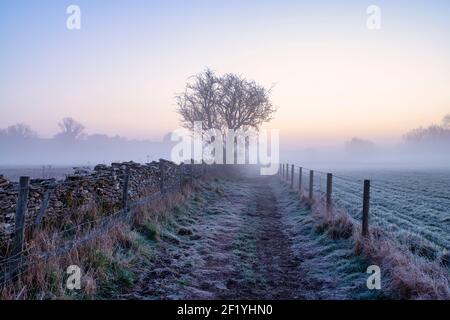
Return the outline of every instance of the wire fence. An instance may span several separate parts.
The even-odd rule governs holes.
[[[422,183],[406,179],[395,179],[388,176],[373,177],[369,180],[361,177],[344,173],[330,173],[296,165],[280,164],[279,174],[291,187],[300,191],[303,197],[315,199],[330,199],[333,207],[343,208],[356,221],[363,225],[366,218],[369,222],[369,206],[364,213],[364,201],[370,199],[370,226],[380,228],[400,243],[410,246],[412,241],[426,243],[441,250],[450,248],[450,198],[447,177],[441,180],[427,176],[421,178]],[[139,207],[153,202],[179,190],[186,183],[191,183],[199,177],[214,169],[214,166],[196,165],[178,166],[174,177],[169,181],[160,180],[159,190],[129,202],[127,185],[123,185],[124,200],[122,208],[106,215],[80,222],[76,218],[76,213],[58,216],[57,220],[61,218],[67,219],[73,224],[62,224],[59,230],[51,234],[51,239],[60,244],[50,252],[41,252],[33,245],[22,240],[20,250],[14,251],[7,257],[0,258],[0,287],[19,278],[29,267],[52,258],[62,256],[76,248],[96,239],[118,224],[129,219]],[[36,226],[32,224],[16,228],[14,235],[28,233],[32,234]],[[366,181],[370,181],[370,190],[364,188]],[[27,188],[19,187],[17,192],[25,192]]]
[[[364,181],[369,181],[370,187],[368,197],[370,201],[370,226],[380,229],[400,243],[411,247],[415,244],[428,245],[436,252],[450,249],[450,173],[437,173],[433,174],[425,173],[393,172],[369,172],[371,179],[362,179],[364,172],[353,175],[346,173],[330,173],[290,164],[280,164],[279,175],[292,187],[297,190],[301,190],[303,197],[310,198],[310,185],[313,185],[312,200],[327,197],[327,177],[331,174],[332,186],[330,193],[333,206],[344,209],[354,220],[363,223]]]
[[[70,252],[74,249],[96,239],[105,234],[114,227],[121,223],[129,220],[139,208],[145,205],[151,204],[156,201],[165,199],[166,197],[179,191],[187,184],[192,184],[194,181],[211,172],[214,166],[208,166],[204,164],[190,164],[177,166],[175,173],[170,180],[165,181],[164,176],[164,168],[161,168],[161,173],[159,190],[138,199],[132,201],[128,201],[128,176],[124,179],[122,208],[114,212],[81,222],[72,220],[74,212],[69,215],[57,215],[57,218],[65,218],[73,222],[72,226],[65,224],[60,225],[61,229],[54,232],[49,236],[53,243],[59,243],[52,251],[45,251],[35,250],[37,245],[24,241],[22,236],[20,246],[20,250],[11,253],[6,257],[0,259],[0,288],[9,283],[17,279],[27,271],[28,267],[47,261],[52,258],[62,256]],[[19,235],[23,235],[28,232],[32,233],[36,227],[35,225],[23,225],[20,229],[16,226],[13,240],[16,242]],[[29,187],[19,187],[18,203],[22,194],[27,193]],[[16,218],[21,214],[17,208]],[[128,169],[125,175],[129,175]],[[26,204],[21,206],[26,208]],[[52,220],[56,217],[52,215]],[[19,209],[20,204],[16,205]]]

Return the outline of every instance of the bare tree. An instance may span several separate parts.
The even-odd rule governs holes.
[[[250,81],[239,75],[229,73],[219,77],[211,69],[207,69],[203,72],[192,77],[186,86],[185,92],[176,96],[178,108],[183,126],[194,131],[194,122],[202,122],[202,130],[215,129],[220,131],[224,142],[228,130],[239,130],[239,134],[244,134],[245,148],[249,147],[250,137],[250,129],[258,130],[263,123],[270,121],[275,110],[270,100],[271,91],[258,84],[254,81]],[[235,135],[233,152],[236,160],[239,153],[243,154],[242,149],[238,147],[238,139]],[[227,148],[224,144],[222,152],[224,161],[227,157]],[[213,143],[217,137],[210,137],[208,141],[203,141],[207,144]],[[216,149],[214,157],[218,154]]]
[[[219,79],[217,77],[211,69],[206,69],[204,72],[190,78],[192,82],[188,82],[184,93],[176,95],[176,97],[178,108],[178,112],[181,116],[181,121],[184,127],[193,130],[194,122],[198,121],[202,121],[204,130],[218,127],[220,120],[219,120],[217,111],[220,87]]]
[[[36,132],[31,129],[31,127],[23,123],[19,123],[14,125],[10,126],[5,130],[4,131],[4,135],[14,138],[27,139],[37,138],[38,136]]]
[[[244,129],[244,131],[250,128],[257,129],[262,123],[270,121],[275,110],[273,107],[269,97],[270,91],[253,81],[250,81],[238,75],[232,74],[225,74],[220,80],[221,85],[220,96],[218,103],[218,109],[220,118],[225,126],[230,129]]]
[[[193,81],[187,83],[185,92],[176,96],[179,114],[181,115],[181,122],[187,128],[192,129],[195,121],[203,121],[203,129],[219,129],[223,132],[227,129],[243,129],[244,131],[250,128],[258,129],[261,124],[271,120],[272,115],[275,111],[270,100],[270,90],[267,89],[253,81],[250,81],[238,75],[229,73],[222,76],[218,76],[209,69],[193,77]]]
[[[70,117],[65,117],[58,125],[62,131],[55,136],[57,138],[61,138],[70,140],[74,140],[82,137],[83,136],[84,126],[80,123]]]

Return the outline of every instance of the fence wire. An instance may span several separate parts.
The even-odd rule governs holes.
[[[437,179],[427,173],[418,174],[415,180],[406,173],[399,173],[397,178],[392,172],[374,172],[369,174],[371,178],[370,195],[370,226],[378,228],[393,236],[395,240],[403,244],[413,241],[425,242],[439,250],[450,249],[450,194],[448,193],[450,176]],[[342,208],[353,218],[357,221],[361,221],[362,217],[363,197],[363,184],[365,180],[361,178],[362,172],[357,172],[356,176],[340,172],[332,174],[332,200],[335,206]],[[302,171],[302,185],[303,195],[309,196],[310,170],[314,171],[314,197],[321,197],[326,191],[326,172],[305,167],[295,166],[295,174],[294,181],[299,181],[298,176]],[[291,171],[289,171],[288,183],[291,183]],[[298,183],[293,188],[300,189]],[[283,169],[279,174],[283,177]]]
[[[188,173],[192,177],[197,177],[202,175],[207,170],[203,166],[200,168],[195,168],[199,165],[191,165],[187,171],[184,165],[177,168],[175,176],[170,186],[164,185],[162,189],[142,198],[129,202],[127,207],[108,215],[77,224],[75,226],[56,232],[51,235],[52,240],[64,240],[66,236],[77,233],[84,230],[85,234],[75,239],[68,240],[61,246],[50,252],[31,253],[36,246],[29,246],[24,250],[14,255],[0,259],[0,288],[9,283],[19,278],[27,269],[30,265],[36,265],[36,261],[43,262],[47,261],[51,258],[63,256],[74,249],[103,235],[117,225],[122,222],[129,220],[133,214],[138,208],[151,203],[157,200],[162,200],[167,196],[181,190],[185,181],[184,174]],[[10,269],[14,264],[19,263],[19,269],[12,271]],[[32,232],[34,226],[28,226],[23,232]],[[52,215],[52,218],[64,217],[67,218],[67,214],[61,215]],[[69,216],[76,212],[71,212]]]

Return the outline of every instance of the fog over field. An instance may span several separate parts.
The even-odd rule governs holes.
[[[0,167],[59,166],[84,166],[122,161],[133,161],[143,163],[162,158],[170,158],[171,149],[176,142],[172,142],[170,132],[158,140],[132,140],[118,136],[109,136],[102,134],[87,134],[83,125],[72,118],[65,118],[60,123],[60,132],[50,138],[41,138],[38,133],[25,124],[16,124],[0,130]],[[340,169],[396,169],[400,170],[409,169],[450,169],[450,126],[446,116],[441,124],[413,129],[400,138],[400,142],[393,144],[377,144],[369,140],[355,137],[341,143],[330,143],[329,147],[321,146],[316,148],[313,143],[305,142],[309,147],[300,148],[284,143],[282,129],[280,135],[280,146],[281,162],[289,162],[302,166],[325,170]]]
[[[60,132],[50,138],[42,138],[26,124],[18,124],[10,126],[0,131],[0,146],[2,153],[0,159],[0,166],[9,167],[44,166],[50,165],[55,166],[87,166],[101,163],[108,164],[112,162],[128,161],[132,160],[143,163],[161,158],[167,158],[170,154],[170,136],[162,137],[159,141],[145,140],[132,140],[118,136],[109,136],[102,134],[86,134],[83,125],[72,118],[65,118],[60,123]]]
[[[450,154],[448,146],[436,147],[422,146],[411,147],[403,145],[397,146],[377,146],[370,150],[365,151],[361,150],[349,150],[345,148],[314,149],[286,150],[284,158],[285,162],[293,163],[300,166],[322,170],[354,170],[375,169],[398,170],[433,170],[450,169]]]
[[[301,165],[321,169],[345,169],[349,170],[368,169],[394,169],[398,170],[421,169],[450,169],[450,116],[445,116],[439,125],[431,125],[427,127],[420,127],[412,130],[404,134],[400,142],[393,144],[376,144],[372,141],[359,138],[352,138],[340,147],[333,146],[329,148],[308,148],[300,150],[290,149],[284,152],[285,160]]]

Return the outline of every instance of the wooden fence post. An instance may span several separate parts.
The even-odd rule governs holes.
[[[289,165],[287,162],[286,167],[286,179],[288,182],[289,178]]]
[[[330,210],[331,206],[332,194],[332,177],[333,177],[331,173],[327,173],[327,178],[326,195],[326,200],[327,210]]]
[[[125,211],[123,212],[128,212],[129,210],[128,197],[129,179],[130,169],[128,165],[125,170],[124,182],[123,186],[122,195],[122,209]]]
[[[280,162],[279,166],[279,170],[278,175],[281,176],[282,174],[282,165]]]
[[[312,204],[313,198],[313,194],[314,178],[314,171],[312,170],[310,170],[309,183],[309,198]]]
[[[182,161],[179,166],[179,185],[180,191],[183,185],[183,178],[184,168],[184,164]]]
[[[191,185],[193,184],[194,172],[194,159],[191,159],[190,174],[190,181]]]
[[[304,168],[300,167],[299,170],[299,190],[301,193],[302,189],[302,169]]]
[[[20,267],[23,254],[24,240],[25,221],[25,217],[27,210],[28,197],[29,189],[29,177],[21,176],[19,183],[19,190],[17,202],[16,207],[15,220],[15,224],[13,244],[11,254],[12,261],[10,267],[10,275],[13,276],[17,272]]]
[[[48,189],[44,195],[38,214],[35,219],[34,224],[34,232],[38,230],[39,230],[41,224],[47,208],[49,203],[50,197],[54,190],[55,186],[51,185]]]
[[[291,166],[291,188],[294,188],[294,171],[295,169],[294,170],[295,167],[293,163]]]
[[[283,180],[285,177],[285,164],[283,164],[282,167],[282,172],[283,170],[282,175]]]
[[[370,180],[364,180],[363,204],[362,227],[362,235],[365,237],[369,235],[369,216],[370,196]]]

